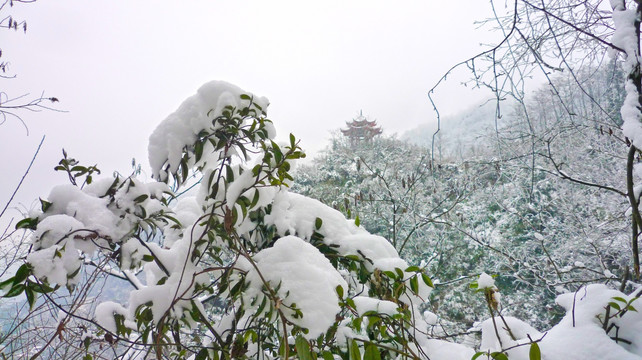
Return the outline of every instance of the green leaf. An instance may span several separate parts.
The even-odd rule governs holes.
[[[111,193],[115,193],[116,189],[119,184],[120,180],[118,176],[117,175],[114,179],[114,180],[108,189],[103,196],[105,196]]]
[[[359,262],[360,260],[361,262],[361,258],[357,255],[351,254],[343,256],[347,259]]]
[[[350,360],[362,360],[361,355],[359,347],[357,341],[353,339],[350,344]]]
[[[324,351],[322,354],[323,359],[326,360],[334,360],[334,357],[331,352],[327,351]]]
[[[4,290],[4,288],[11,286],[13,286],[15,277],[13,277],[1,282],[0,283],[0,290]]]
[[[262,168],[261,164],[258,164],[254,166],[252,170],[253,174],[255,177],[259,176],[260,172]]]
[[[355,217],[355,224],[357,227],[360,226],[360,219],[358,215]]]
[[[618,296],[614,297],[611,299],[616,300],[624,303],[628,302],[623,298],[621,297],[616,297]]]
[[[200,141],[196,141],[196,142],[194,145],[195,161],[197,162],[201,159],[203,152],[204,146],[204,142],[199,140]]]
[[[286,357],[286,347],[290,346],[285,342],[280,340],[278,352],[279,354],[281,359],[285,359]]]
[[[226,180],[229,184],[230,183],[234,181],[234,172],[231,166],[227,165],[226,166]]]
[[[414,276],[410,278],[410,287],[412,291],[416,294],[419,292],[418,280],[417,276]]]
[[[55,289],[43,283],[36,283],[29,280],[27,282],[27,286],[32,290],[37,293],[49,293],[55,291]]]
[[[497,360],[508,360],[508,356],[505,354],[501,352],[493,352],[495,353],[491,353],[491,358]]]
[[[143,194],[139,196],[134,199],[135,204],[136,203],[140,203],[144,201],[148,198],[148,195],[144,194]]]
[[[140,315],[140,319],[145,322],[148,323],[152,321],[153,321],[153,313],[151,309],[151,308],[148,307],[143,310]]]
[[[393,272],[388,270],[381,272],[391,279],[396,279],[396,274]]]
[[[41,209],[44,214],[48,209],[49,209],[52,204],[53,203],[40,199],[41,205]]]
[[[25,285],[23,284],[17,284],[10,289],[8,293],[3,296],[3,297],[8,298],[15,297],[21,294],[25,289]]]
[[[251,203],[250,202],[250,207],[253,208],[257,205],[260,198],[260,192],[257,190],[259,189],[255,189],[253,197]]]
[[[27,298],[30,310],[32,310],[34,305],[35,305],[36,299],[34,292],[31,288],[27,287],[25,289],[25,293]]]
[[[182,182],[185,182],[187,179],[189,174],[189,170],[187,162],[187,158],[185,155],[180,162],[180,167],[182,171],[181,175],[182,177]]]
[[[310,350],[310,346],[307,340],[300,335],[296,337],[295,344],[295,348],[299,359],[304,360],[313,360]]]
[[[283,157],[283,155],[281,151],[279,146],[273,141],[271,141],[272,148],[273,154],[274,152],[275,161],[278,163],[280,163]]]
[[[17,229],[28,229],[35,230],[37,225],[38,219],[36,218],[25,218],[17,223],[15,227]]]
[[[434,288],[434,285],[432,281],[428,275],[424,273],[421,274],[423,282],[432,288]]]
[[[243,289],[243,281],[238,281],[235,285],[234,284],[230,290],[230,295],[233,297],[235,297],[240,294],[242,289]]]
[[[364,360],[381,360],[381,356],[377,346],[372,343],[370,343],[366,345],[364,356]]]
[[[315,226],[316,230],[319,230],[321,228],[323,221],[321,218],[317,217],[315,220]]]
[[[618,303],[612,302],[607,303],[613,308],[619,311],[620,309],[621,311],[621,308]]]
[[[363,318],[359,317],[357,318],[356,318],[352,321],[352,325],[354,329],[358,332],[362,331],[361,330],[361,327],[363,322]],[[353,307],[354,309],[354,306]]]
[[[541,351],[537,343],[535,342],[533,342],[530,347],[529,354],[529,360],[541,360]]]
[[[342,299],[343,299],[344,291],[342,287],[342,285],[341,287],[340,285],[336,287],[336,291],[339,298]]]
[[[473,360],[474,360],[478,358],[483,355],[485,355],[488,353],[484,352],[478,352],[470,359]]]
[[[83,345],[85,348],[87,350],[91,344],[91,342],[92,338],[90,337],[85,337],[85,339],[83,341]],[[87,355],[89,355],[88,353]],[[91,359],[91,356],[90,357]]]
[[[19,267],[14,278],[13,284],[15,285],[19,283],[23,283],[31,273],[31,269],[30,265],[26,264],[23,264],[23,265]]]
[[[198,352],[194,358],[194,360],[205,360],[209,357],[207,352],[207,348],[202,348],[201,351]]]
[[[264,310],[267,303],[267,297],[265,296],[264,295],[261,303],[256,312],[257,315],[259,315],[263,313],[263,309]]]

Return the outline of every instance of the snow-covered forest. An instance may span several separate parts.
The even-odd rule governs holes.
[[[641,0],[515,2],[489,3],[495,16],[479,25],[501,34],[501,40],[450,69],[436,84],[425,84],[438,121],[397,135],[372,127],[370,135],[337,129],[324,150],[310,160],[295,133],[278,141],[267,98],[224,81],[208,81],[160,123],[149,136],[148,154],[153,179],[147,179],[135,162],[130,174],[113,173],[79,154],[64,152],[54,169],[69,180],[42,191],[38,207],[4,229],[0,236],[0,353],[6,359],[365,359],[426,359],[439,360],[510,359],[642,359],[642,314],[638,310],[642,291],[638,242],[642,228],[639,201],[642,185],[642,75],[640,53]],[[469,70],[468,86],[490,89],[491,99],[449,117],[441,117],[433,96],[453,70]],[[22,111],[58,101],[41,97],[17,106],[0,102],[0,117],[24,121]],[[375,124],[361,113],[345,125]],[[22,25],[9,17],[8,29]],[[14,196],[0,213],[2,219]]]

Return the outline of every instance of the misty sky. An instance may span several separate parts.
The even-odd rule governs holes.
[[[2,60],[10,62],[9,72],[17,74],[17,79],[2,79],[2,90],[11,98],[23,94],[54,96],[61,100],[55,107],[66,112],[21,113],[29,134],[18,120],[9,117],[0,127],[0,149],[3,161],[0,182],[0,203],[3,207],[27,166],[42,136],[47,137],[33,168],[16,200],[29,208],[32,198],[46,197],[52,185],[65,182],[64,176],[52,173],[63,147],[74,157],[89,165],[97,164],[108,176],[114,169],[128,175],[134,156],[148,174],[146,149],[148,137],[154,127],[202,84],[210,80],[227,80],[246,90],[271,99],[267,116],[275,122],[279,138],[284,139],[291,132],[301,139],[302,146],[312,155],[325,146],[332,130],[339,128],[362,111],[381,125],[387,134],[400,133],[436,119],[426,94],[450,66],[480,51],[480,43],[498,37],[478,28],[472,23],[490,15],[488,1],[328,1],[320,2],[284,1],[119,1],[41,0],[34,3],[1,10],[0,18],[10,15],[29,24],[27,33],[1,30]],[[453,114],[480,101],[485,96],[458,85],[462,78],[455,77],[438,90],[436,97],[442,113]]]

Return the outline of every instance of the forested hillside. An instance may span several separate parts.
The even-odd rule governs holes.
[[[554,303],[557,295],[578,289],[588,283],[618,284],[628,271],[628,258],[631,251],[626,193],[626,146],[620,129],[621,121],[617,109],[622,105],[622,75],[619,69],[607,66],[601,69],[580,69],[585,94],[568,77],[555,78],[563,103],[551,94],[547,86],[537,91],[526,103],[503,107],[504,115],[496,119],[495,104],[488,103],[445,120],[436,140],[435,154],[430,142],[436,126],[427,126],[409,131],[400,139],[384,135],[369,141],[351,143],[347,137],[337,133],[322,155],[297,170],[294,190],[322,201],[359,220],[366,229],[389,239],[402,255],[434,276],[437,286],[430,303],[433,311],[438,310],[443,322],[457,328],[449,331],[456,333],[473,328],[475,323],[484,319],[484,300],[468,288],[472,278],[484,272],[497,275],[496,282],[504,297],[503,313],[518,317],[541,329],[546,329],[559,321],[565,311]],[[595,107],[602,107],[607,112],[602,119]],[[575,112],[570,117],[564,106]]]

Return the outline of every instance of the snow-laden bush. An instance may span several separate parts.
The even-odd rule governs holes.
[[[296,353],[299,357],[368,354],[423,357],[421,335],[428,327],[419,311],[431,291],[430,277],[418,268],[408,266],[386,239],[372,235],[321,202],[288,192],[289,172],[295,160],[305,156],[292,134],[288,144],[275,144],[273,123],[265,117],[268,102],[225,82],[209,82],[159,125],[150,137],[149,158],[156,182],[145,182],[135,177],[100,178],[80,185],[78,180],[98,170],[81,166],[65,155],[59,169],[67,172],[73,184],[56,186],[42,203],[42,211],[24,220],[18,225],[32,230],[33,248],[15,277],[1,283],[7,297],[26,293],[30,303],[34,305],[37,293],[50,293],[63,286],[72,291],[83,279],[83,268],[91,264],[108,273],[127,279],[132,287],[129,298],[99,303],[93,315],[94,335],[84,337],[88,350],[96,342],[108,343],[126,354],[152,354],[159,358],[289,357]],[[60,306],[72,315],[75,308]]]

